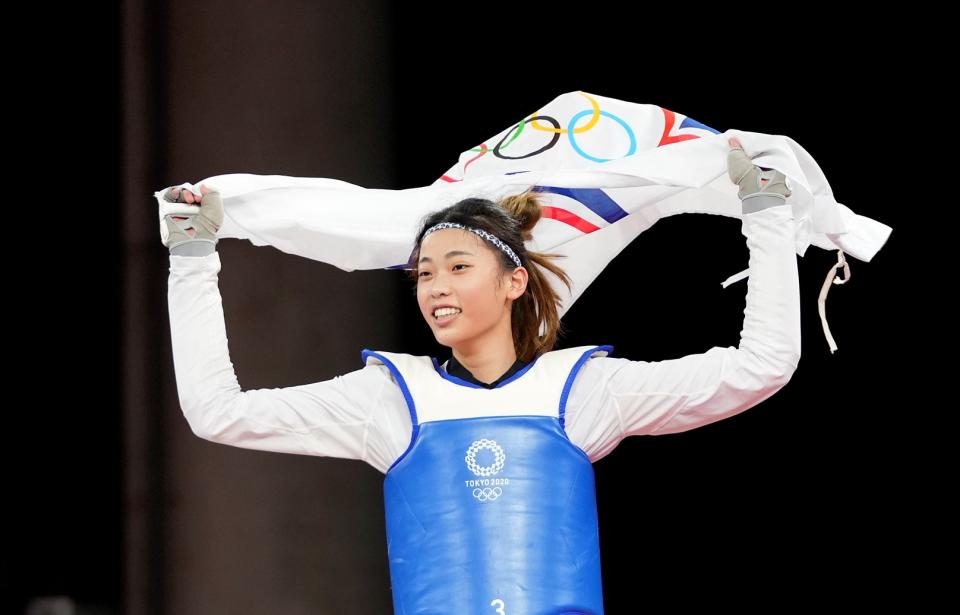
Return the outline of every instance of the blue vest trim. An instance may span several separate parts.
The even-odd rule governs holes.
[[[560,402],[559,419],[560,425],[566,435],[565,426],[565,413],[566,403],[575,378],[581,367],[593,354],[599,350],[606,350],[609,356],[613,351],[613,345],[601,345],[584,352],[571,371],[565,383],[562,393]]]
[[[409,452],[413,446],[417,438],[419,431],[419,422],[416,413],[415,404],[405,380],[402,376],[394,363],[380,353],[367,349],[363,349],[361,355],[362,362],[365,366],[368,356],[374,356],[383,362],[391,371],[399,385],[406,401],[413,428],[410,441],[406,450],[395,461],[388,469],[388,472],[402,460]]]
[[[431,357],[435,369],[440,376],[449,381],[455,384],[472,388],[488,388],[462,379],[447,372],[441,366],[436,358]],[[496,385],[493,389],[501,388],[520,377],[533,367],[536,362],[543,355],[539,355],[527,365],[518,371],[512,376]]]

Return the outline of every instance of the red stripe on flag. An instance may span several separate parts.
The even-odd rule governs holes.
[[[664,114],[664,130],[658,147],[668,144],[699,138],[699,136],[691,134],[682,134],[671,136],[670,133],[676,123],[676,118],[675,113],[665,108],[660,107]]]
[[[586,234],[594,232],[600,228],[592,223],[569,211],[558,207],[544,205],[541,209],[542,211],[542,217],[554,219],[572,226],[577,229]]]

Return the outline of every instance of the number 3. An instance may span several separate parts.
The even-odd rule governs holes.
[[[505,604],[503,600],[499,598],[493,600],[490,604],[492,606],[497,606],[496,612],[499,615],[506,615],[505,610]]]

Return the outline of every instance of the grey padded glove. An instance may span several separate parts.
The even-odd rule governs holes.
[[[223,222],[224,214],[222,199],[219,192],[206,186],[200,185],[202,198],[190,192],[192,204],[187,201],[188,189],[180,187],[171,187],[164,192],[163,199],[166,203],[160,206],[160,227],[162,243],[169,248],[170,254],[182,256],[203,256],[211,254],[215,249],[218,239],[216,234]]]
[[[739,140],[734,137],[727,140],[731,146],[728,156],[728,174],[732,182],[739,186],[738,196],[741,200],[743,213],[748,214],[773,206],[786,204],[786,198],[792,194],[789,179],[781,172],[777,170],[756,166],[746,154]]]

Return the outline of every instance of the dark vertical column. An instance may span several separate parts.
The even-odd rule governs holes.
[[[179,407],[172,361],[167,304],[168,251],[161,245],[153,191],[163,186],[236,172],[334,178],[373,188],[394,188],[390,36],[386,3],[219,2],[202,4],[175,2],[158,6],[132,1],[124,5],[124,185],[126,258],[123,351],[126,481],[126,613],[193,613],[388,612],[390,595],[382,503],[382,475],[362,462],[246,450],[205,441],[193,435]],[[344,272],[334,267],[237,240],[223,240],[217,246],[224,266],[219,277],[231,357],[243,390],[291,386],[326,380],[361,367],[361,348],[393,346],[399,327],[388,297],[400,292],[400,274],[388,271]]]
[[[124,0],[122,14],[122,79],[121,106],[123,175],[122,186],[124,252],[122,342],[121,352],[124,461],[124,612],[158,615],[167,611],[162,581],[167,565],[163,477],[166,463],[163,417],[168,407],[162,394],[169,375],[169,354],[163,351],[169,344],[169,332],[166,327],[164,275],[166,260],[156,223],[156,208],[151,203],[149,186],[155,185],[169,164],[170,121],[166,88],[168,24],[168,4],[151,0]]]

